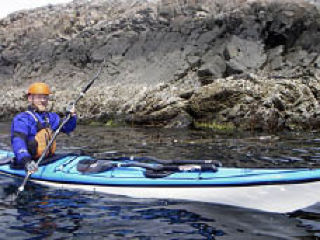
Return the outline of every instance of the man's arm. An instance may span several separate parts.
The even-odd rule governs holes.
[[[12,122],[11,133],[11,143],[13,151],[15,155],[16,160],[16,164],[20,166],[24,166],[27,162],[31,161],[31,155],[28,150],[28,144],[27,146],[28,138],[28,119],[25,115],[25,118],[21,113],[14,118]]]
[[[67,134],[71,132],[76,128],[77,122],[77,116],[75,115],[73,116],[72,116],[66,124],[62,127],[61,131]],[[52,123],[53,121],[51,128],[52,126],[53,131],[56,131],[62,121],[60,121],[60,117],[55,113],[51,113]]]

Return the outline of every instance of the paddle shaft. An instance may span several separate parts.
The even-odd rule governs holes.
[[[41,162],[45,157],[49,150],[52,144],[53,143],[60,132],[63,126],[68,122],[71,117],[71,113],[69,112],[68,111],[67,115],[56,131],[55,130],[54,134],[50,140],[44,151],[36,163],[37,168]],[[99,71],[97,73],[88,83],[83,89],[80,93],[78,97],[76,99],[72,104],[72,106],[75,106],[78,102],[85,94],[88,90],[93,84],[94,82],[99,76],[102,70],[102,68],[105,62],[105,60],[104,60],[100,67]],[[28,171],[26,176],[25,176],[24,180],[21,185],[18,189],[17,195],[19,195],[20,192],[24,191],[24,188],[32,172]]]
[[[80,93],[76,100],[74,101],[72,105],[76,105],[78,102],[85,94],[88,90],[93,84],[96,79],[100,76],[103,66],[105,63],[105,58],[103,62],[104,63],[102,63],[98,72],[97,73],[88,83],[83,89]]]

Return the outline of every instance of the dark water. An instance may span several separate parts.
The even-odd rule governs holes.
[[[8,197],[17,190],[21,180],[0,175],[0,239],[161,239],[234,239],[238,240],[300,239],[304,240],[315,239],[320,239],[320,204],[292,213],[284,214],[268,213],[228,206],[213,204],[167,200],[135,199],[120,196],[50,188],[28,183],[24,194],[18,200],[11,202]],[[263,135],[221,136],[203,131],[152,129],[114,128],[79,126],[72,136],[59,136],[58,147],[60,151],[82,151],[87,154],[100,155],[108,151],[116,151],[132,155],[143,156],[153,156],[165,159],[218,159],[226,166],[251,167],[320,167],[320,134],[314,133],[303,134]],[[9,123],[0,123],[0,149],[9,149]]]

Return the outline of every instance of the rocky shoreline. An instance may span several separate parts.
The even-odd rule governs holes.
[[[0,91],[0,118],[7,121],[16,113],[25,109],[25,90],[32,81],[44,81],[53,86],[54,95],[51,100],[52,108],[60,114],[79,91],[87,79],[94,75],[103,60],[107,61],[100,78],[77,107],[81,121],[86,123],[94,121],[107,123],[111,120],[120,119],[130,125],[155,126],[181,128],[195,126],[197,122],[222,126],[226,124],[233,129],[275,131],[287,129],[320,129],[319,85],[320,77],[320,14],[318,1],[290,0],[283,1],[269,0],[235,0],[231,1],[213,0],[166,0],[140,1],[136,0],[112,1],[96,0],[86,1],[82,0],[62,5],[52,6],[14,13],[0,20],[0,80],[2,84]]]

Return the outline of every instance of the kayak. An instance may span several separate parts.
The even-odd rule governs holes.
[[[148,169],[136,163],[129,157],[111,159],[112,167],[100,172],[85,173],[80,171],[78,167],[81,162],[92,160],[92,157],[71,154],[58,156],[55,161],[39,167],[38,171],[31,175],[30,181],[50,186],[68,189],[81,189],[138,198],[174,199],[207,202],[241,207],[271,212],[287,213],[315,204],[320,201],[320,169],[259,169],[218,167],[214,170],[200,170],[196,168],[189,170],[172,172],[161,177],[150,177],[146,176]],[[0,165],[0,173],[17,177],[25,177],[25,171],[12,169],[8,163]],[[12,152],[0,150],[0,160],[14,157]]]

